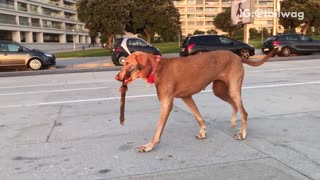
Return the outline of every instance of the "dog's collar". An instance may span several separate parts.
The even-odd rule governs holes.
[[[154,78],[156,70],[161,60],[161,56],[159,54],[157,57],[156,55],[156,60],[154,64],[153,62],[152,69],[152,70],[148,77],[147,82],[147,83],[151,84],[154,83]]]

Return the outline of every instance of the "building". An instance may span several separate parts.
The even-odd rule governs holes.
[[[173,1],[175,6],[179,11],[181,16],[180,17],[182,32],[183,37],[189,34],[193,34],[195,30],[200,30],[205,32],[209,30],[213,29],[217,30],[219,34],[226,34],[226,33],[216,29],[213,24],[213,20],[216,15],[222,12],[227,8],[231,6],[231,0],[177,0]],[[258,29],[266,28],[270,30],[270,32],[273,27],[273,17],[257,17],[253,19],[253,24],[250,25],[250,27]],[[274,6],[273,5],[274,0],[252,0],[253,6],[253,11],[258,8],[264,11],[273,11]]]
[[[84,28],[84,23],[80,22],[77,17],[76,6],[76,0],[0,0],[0,39],[12,40],[32,45],[47,46],[47,47],[41,49],[50,49],[49,45],[59,45],[60,48],[70,48],[75,45],[80,46],[86,44],[90,44],[91,40],[88,34],[88,30]]]

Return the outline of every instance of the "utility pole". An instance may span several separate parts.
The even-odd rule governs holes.
[[[75,31],[76,30],[72,29],[73,35],[73,46],[74,52],[76,50],[75,41]]]
[[[273,0],[273,13],[274,11],[273,16],[273,35],[276,35],[277,34],[278,24],[278,16],[277,18],[278,12],[278,7],[279,9],[278,4],[278,0]]]

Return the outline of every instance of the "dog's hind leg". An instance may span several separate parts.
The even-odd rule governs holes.
[[[236,124],[237,116],[238,109],[235,102],[232,99],[229,94],[229,90],[227,86],[223,81],[219,80],[215,80],[213,83],[213,90],[215,95],[221,99],[229,103],[232,107],[233,111],[231,119],[231,128],[234,128]]]
[[[192,97],[190,96],[186,97],[183,97],[182,99],[189,108],[190,108],[200,127],[200,131],[199,132],[196,136],[197,139],[202,139],[206,138],[206,129],[205,122],[202,117]]]

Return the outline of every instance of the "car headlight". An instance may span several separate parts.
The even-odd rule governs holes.
[[[49,57],[53,57],[53,55],[51,54],[44,53],[45,56]]]

